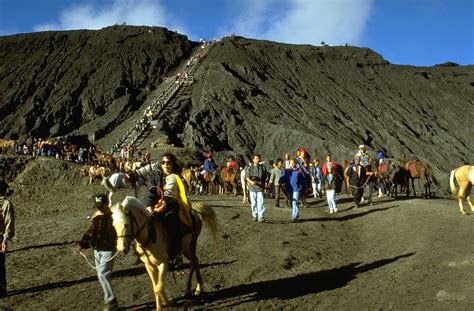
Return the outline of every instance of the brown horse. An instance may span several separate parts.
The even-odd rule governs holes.
[[[217,174],[214,172],[207,172],[203,175],[202,176],[202,180],[204,181],[205,185],[204,185],[207,193],[210,194],[214,194],[215,192],[214,188],[216,180]]]
[[[401,161],[399,162],[404,165],[405,169],[409,172],[409,178],[412,182],[413,194],[416,198],[416,193],[415,189],[414,180],[417,179],[421,181],[424,187],[424,198],[428,198],[431,197],[431,183],[434,183],[439,189],[440,187],[439,183],[435,177],[431,166],[427,163],[418,160],[415,160],[405,163]],[[408,186],[408,196],[409,194],[409,184]]]
[[[128,253],[132,240],[135,240],[135,249],[141,260],[145,265],[147,272],[152,283],[156,304],[156,309],[160,311],[162,306],[166,306],[170,304],[165,287],[169,260],[168,247],[169,241],[168,234],[162,222],[150,219],[149,214],[144,205],[140,201],[133,197],[127,196],[121,204],[117,203],[112,207],[113,219],[113,225],[117,233],[117,252]],[[217,219],[214,210],[209,206],[198,202],[192,204],[192,213],[194,228],[189,228],[190,232],[183,237],[181,253],[190,261],[190,272],[186,287],[186,293],[191,294],[193,272],[196,272],[197,285],[193,294],[198,295],[202,292],[203,280],[200,271],[198,258],[196,254],[197,241],[201,231],[204,222],[207,224],[215,241],[217,242]]]
[[[222,182],[222,190],[220,194],[226,194],[229,189],[231,189],[232,196],[235,197],[237,194],[237,176],[236,172],[233,167],[225,167],[221,170],[220,175]]]
[[[15,140],[5,139],[0,139],[0,149],[2,153],[6,153],[7,150],[11,148],[12,149],[14,149],[16,145],[16,141]]]
[[[185,181],[188,187],[190,195],[195,193],[198,182],[196,178],[195,169],[185,167],[187,168],[183,168],[181,175]]]
[[[341,177],[343,180],[343,184],[345,188],[345,193],[346,195],[350,195],[351,193],[349,185],[349,179],[348,172],[347,168],[351,165],[351,162],[347,159],[343,161],[342,168],[342,172]],[[341,188],[341,193],[342,191],[342,186]]]
[[[101,166],[105,166],[109,167],[112,171],[116,171],[118,167],[116,160],[113,156],[106,153],[101,152],[97,150],[96,150],[93,157],[99,164]]]
[[[380,199],[383,195],[382,186],[384,186],[386,191],[387,196],[391,196],[392,180],[392,173],[394,169],[394,164],[391,160],[387,160],[380,164],[379,163],[378,172],[378,180],[380,184],[379,191],[379,197]]]
[[[465,165],[451,171],[450,178],[450,188],[452,193],[454,197],[458,199],[460,213],[464,215],[465,214],[462,201],[464,198],[471,208],[471,212],[474,212],[474,207],[471,201],[470,197],[472,186],[474,183],[474,166],[470,165]],[[460,189],[458,193],[454,181],[454,180],[458,183]]]
[[[92,183],[94,179],[98,179],[101,180],[105,177],[109,176],[110,174],[110,169],[103,167],[99,167],[93,166],[85,165],[81,167],[81,170],[84,176],[89,176],[89,181],[88,185]]]

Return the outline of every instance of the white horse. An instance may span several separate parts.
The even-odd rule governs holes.
[[[243,203],[249,203],[249,198],[248,187],[246,179],[246,172],[245,168],[240,167],[240,176],[242,188],[243,194]]]
[[[166,306],[170,304],[165,288],[165,280],[168,269],[169,256],[167,251],[169,242],[168,235],[162,222],[150,218],[150,213],[140,201],[133,197],[127,196],[122,203],[115,204],[112,208],[113,218],[113,225],[117,233],[117,252],[128,253],[132,240],[135,240],[135,250],[144,264],[152,284],[155,297],[157,310],[160,310],[162,306]],[[181,253],[190,261],[190,274],[187,282],[186,293],[191,294],[193,272],[196,272],[197,285],[193,294],[198,295],[202,292],[203,280],[200,272],[198,259],[196,255],[197,240],[201,231],[203,222],[207,224],[217,244],[217,219],[214,211],[210,206],[195,202],[192,206],[192,216],[194,220],[194,228],[190,228],[190,232],[183,237]]]
[[[472,186],[474,183],[474,166],[470,165],[465,165],[451,171],[450,176],[450,188],[453,195],[458,201],[460,212],[462,215],[466,214],[463,207],[463,199],[467,202],[471,209],[471,212],[474,212],[474,206],[470,198]],[[457,190],[455,184],[455,179],[459,186],[459,193]]]

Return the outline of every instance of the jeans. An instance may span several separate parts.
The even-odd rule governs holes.
[[[337,211],[336,204],[336,198],[335,200],[336,193],[335,189],[329,189],[327,190],[326,191],[327,201],[329,210],[333,212]]]
[[[298,220],[299,218],[299,211],[298,209],[299,201],[301,193],[299,192],[289,192],[288,195],[290,199],[291,197],[292,216],[293,221],[294,220]]]
[[[103,289],[104,293],[104,302],[107,303],[115,299],[115,294],[112,287],[111,281],[111,277],[115,259],[110,260],[112,261],[106,262],[113,256],[114,252],[112,251],[102,251],[94,250],[95,262],[97,269],[97,273],[99,281]]]
[[[319,182],[312,182],[312,184],[313,194],[314,198],[320,197],[321,195],[321,182],[317,181]]]
[[[265,211],[264,203],[263,192],[259,191],[260,192],[249,191],[251,206],[251,210],[253,218],[264,219],[264,215]]]

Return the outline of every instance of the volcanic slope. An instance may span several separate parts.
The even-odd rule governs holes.
[[[323,157],[330,151],[339,159],[351,157],[359,144],[363,142],[374,149],[384,149],[389,156],[399,158],[410,158],[414,156],[427,161],[446,173],[454,164],[473,163],[474,77],[474,66],[461,67],[450,64],[445,66],[421,67],[391,65],[379,55],[367,48],[290,45],[239,38],[225,39],[213,48],[196,75],[203,77],[196,83],[192,96],[192,107],[183,137],[184,145],[215,150],[233,150],[237,155],[250,151],[258,151],[270,158],[304,145],[316,156]]]
[[[184,36],[160,27],[111,26],[98,31],[83,30],[44,32],[0,37],[0,106],[3,118],[0,136],[24,140],[30,135],[42,137],[53,137],[70,134],[78,130],[83,133],[96,133],[97,138],[106,135],[125,120],[146,101],[148,95],[160,85],[164,76],[177,67],[183,59],[186,59],[197,44],[189,41]]]
[[[232,37],[216,43],[194,75],[195,82],[185,96],[174,100],[174,112],[169,114],[159,134],[168,136],[169,143],[195,151],[216,150],[219,158],[229,154],[246,157],[253,152],[261,152],[266,160],[304,145],[313,156],[324,157],[329,151],[338,162],[352,157],[358,144],[366,143],[372,153],[377,149],[383,149],[389,157],[410,159],[415,156],[432,164],[438,175],[464,163],[473,163],[474,66],[461,67],[451,63],[430,67],[415,67],[389,64],[382,56],[366,48],[294,45]],[[96,132],[96,138],[102,138],[104,148],[109,148],[112,140],[106,138],[136,111],[150,103],[152,91],[158,87],[165,76],[171,76],[198,46],[181,35],[156,27],[113,26],[97,31],[76,31],[37,33],[0,38],[0,88],[2,113],[6,111],[0,136],[11,138],[24,138],[28,135],[52,136]]]

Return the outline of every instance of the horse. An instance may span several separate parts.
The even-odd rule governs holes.
[[[400,186],[400,193],[406,193],[406,196],[408,196],[409,177],[409,173],[401,163],[399,161],[398,165],[394,164],[394,169],[392,170],[391,181],[392,185],[391,189],[391,193],[392,197],[396,198],[397,196],[398,186]]]
[[[192,194],[194,193],[197,187],[198,182],[196,177],[195,172],[193,168],[183,168],[181,175],[186,182],[187,185],[189,190],[189,193]]]
[[[142,167],[142,162],[140,161],[134,161],[130,159],[126,159],[128,160],[120,161],[119,167],[120,171],[125,173],[129,172],[134,171]]]
[[[472,212],[474,211],[474,207],[471,201],[470,197],[472,186],[474,183],[474,165],[465,165],[451,171],[450,176],[450,187],[452,194],[458,201],[460,212],[463,215],[467,214],[464,211],[462,200],[466,200],[470,207]],[[455,184],[455,179],[458,184],[460,189],[458,193]]]
[[[249,194],[248,185],[246,179],[246,172],[245,168],[241,167],[240,170],[240,177],[242,189],[243,195],[243,203],[249,203]]]
[[[344,177],[343,178],[344,182],[343,182],[345,189],[345,193],[346,195],[350,195],[351,193],[349,185],[349,178],[347,174],[347,169],[351,164],[351,162],[347,159],[343,161],[342,169],[342,173],[339,175]],[[341,187],[341,193],[342,191],[342,185]]]
[[[156,304],[156,309],[160,311],[162,306],[166,306],[170,304],[166,291],[166,273],[168,269],[169,258],[168,249],[169,240],[164,226],[162,222],[157,220],[153,220],[149,217],[150,213],[140,201],[133,197],[127,196],[122,203],[118,203],[112,206],[113,225],[117,234],[117,252],[127,254],[130,248],[131,241],[135,240],[135,251],[139,255],[140,259],[145,265],[149,277],[152,283]],[[191,210],[194,225],[190,232],[183,236],[181,251],[189,261],[190,272],[186,287],[186,293],[191,294],[193,273],[196,272],[197,284],[193,294],[198,296],[201,292],[203,287],[203,279],[200,271],[198,258],[196,254],[197,241],[204,223],[206,223],[217,245],[217,232],[218,228],[216,215],[214,211],[210,206],[200,203],[193,203]]]
[[[205,188],[207,193],[209,194],[213,194],[214,192],[214,188],[215,184],[217,181],[216,176],[217,178],[217,174],[214,172],[207,172],[203,175],[201,175],[202,181],[205,181],[201,183],[204,189]],[[202,192],[205,190],[203,189],[202,188],[203,191]]]
[[[15,140],[5,139],[0,139],[0,147],[1,153],[6,153],[9,148],[14,149],[16,145],[16,141]]]
[[[220,175],[222,183],[222,189],[221,194],[226,194],[230,187],[232,195],[234,198],[237,194],[237,175],[235,170],[234,167],[225,167],[221,170]]]
[[[106,153],[101,152],[97,150],[93,152],[93,158],[98,162],[100,166],[105,166],[109,167],[112,171],[116,171],[118,167],[116,160],[113,156]]]
[[[89,176],[89,183],[87,184],[92,184],[92,183],[94,179],[98,179],[102,180],[103,178],[109,176],[111,171],[107,168],[103,167],[100,167],[85,165],[81,167],[81,170],[83,174],[83,176]]]
[[[406,163],[400,161],[401,164],[405,164],[404,167],[409,173],[409,178],[412,182],[413,194],[415,198],[416,196],[414,181],[415,179],[419,179],[423,183],[425,192],[424,193],[424,198],[431,197],[431,182],[433,182],[439,189],[440,187],[439,183],[435,177],[431,166],[427,163],[418,160],[414,160]],[[408,196],[409,194],[409,185],[408,187]]]
[[[391,196],[392,192],[391,193],[392,185],[392,180],[391,176],[394,169],[394,163],[390,159],[379,164],[378,171],[378,179],[380,187],[379,188],[379,197],[380,199],[383,195],[382,187],[385,187],[385,190],[388,196]]]

